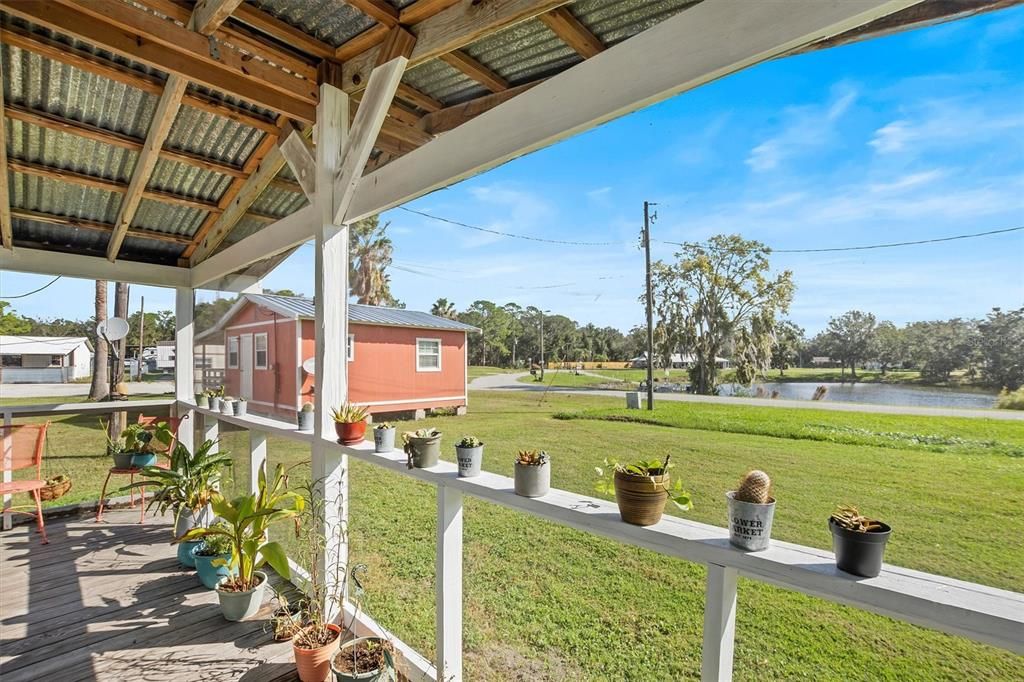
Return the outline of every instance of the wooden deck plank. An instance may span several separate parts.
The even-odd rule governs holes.
[[[176,547],[169,544],[170,525],[161,518],[138,525],[138,509],[109,511],[108,523],[96,525],[91,517],[48,523],[51,544],[43,546],[29,527],[19,527],[0,535],[0,677],[6,682],[47,679],[76,680],[131,680],[143,669],[147,680],[220,679],[296,680],[289,643],[273,643],[267,622],[272,607],[267,601],[257,618],[241,623],[230,623],[221,617],[215,592],[201,587],[195,575],[176,564]]]

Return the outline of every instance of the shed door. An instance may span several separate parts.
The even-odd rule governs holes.
[[[247,399],[252,399],[254,358],[253,338],[253,334],[241,334],[239,341],[239,356],[240,378],[239,397],[243,397]]]

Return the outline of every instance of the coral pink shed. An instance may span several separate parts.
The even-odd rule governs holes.
[[[479,331],[475,327],[422,312],[352,304],[349,308],[349,395],[352,402],[365,405],[374,413],[466,406],[467,333]],[[313,400],[314,375],[303,369],[303,363],[314,357],[314,308],[312,299],[285,296],[244,294],[220,321],[201,337],[222,337],[225,348],[225,394],[249,399],[250,411],[292,418],[303,402]]]

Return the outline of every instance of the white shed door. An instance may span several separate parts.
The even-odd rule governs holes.
[[[240,385],[240,393],[238,397],[243,397],[247,399],[252,399],[253,395],[253,377],[254,359],[253,334],[240,334],[239,349]]]

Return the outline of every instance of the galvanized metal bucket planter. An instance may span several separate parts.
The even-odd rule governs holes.
[[[483,455],[483,444],[476,447],[464,447],[456,446],[456,456],[458,468],[458,477],[475,477],[480,475]]]
[[[735,499],[735,491],[726,492],[728,507],[728,513],[730,536],[730,543],[738,548],[750,551],[760,551],[768,549],[775,506],[775,498],[766,504],[760,504],[740,501]]]
[[[297,412],[297,426],[299,431],[314,431],[314,411],[303,411],[301,410]]]
[[[665,504],[668,498],[668,489],[671,477],[667,474],[648,476],[635,475],[620,471],[615,471],[614,478],[615,495],[622,520],[633,525],[644,526],[654,525],[661,520]]]
[[[550,462],[538,465],[532,465],[515,462],[514,477],[514,490],[517,495],[528,497],[539,497],[548,493],[550,489],[550,473],[551,467]]]
[[[265,589],[267,582],[267,575],[261,571],[255,571],[254,576],[259,583],[253,589],[239,592],[222,590],[221,585],[232,578],[224,577],[218,584],[217,591],[223,617],[230,621],[240,621],[253,616],[258,612],[262,604]]]
[[[222,400],[220,407],[220,412],[225,415],[232,416],[234,415],[234,400]]]
[[[392,452],[395,448],[396,427],[390,427],[383,429],[373,428],[375,452],[380,453]]]
[[[442,434],[438,434],[427,438],[409,436],[406,452],[410,457],[413,468],[430,468],[438,464],[440,453],[440,446]]]
[[[235,416],[247,416],[247,400],[236,400],[234,405],[235,409]]]
[[[221,409],[221,403],[222,401],[221,397],[214,396],[209,399],[209,408],[218,413]]]

